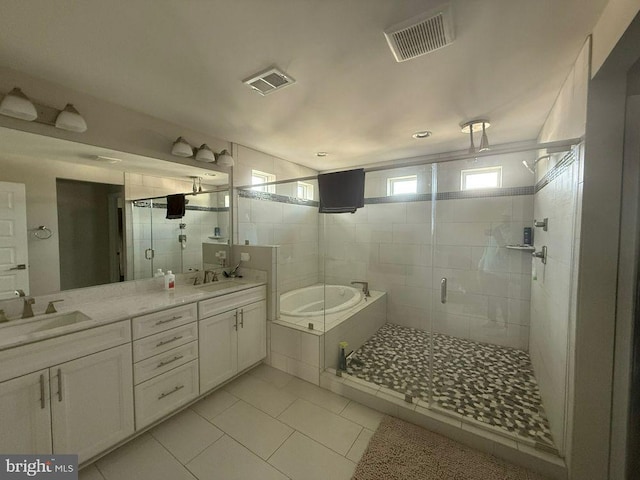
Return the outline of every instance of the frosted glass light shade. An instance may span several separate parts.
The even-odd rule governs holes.
[[[182,157],[191,157],[193,154],[193,149],[189,143],[182,137],[178,137],[178,139],[174,142],[171,153],[172,155]]]
[[[229,154],[227,150],[225,148],[218,156],[217,161],[218,166],[231,167],[234,165],[234,161],[233,157]]]
[[[24,120],[31,121],[35,120],[37,117],[37,112],[35,106],[21,90],[22,89],[16,87],[3,98],[2,102],[0,102],[0,114]]]
[[[72,104],[67,104],[63,110],[57,116],[55,124],[56,127],[64,130],[81,133],[87,131],[87,125],[84,119]]]
[[[198,150],[195,157],[196,161],[206,162],[210,163],[215,161],[215,157],[214,153],[207,144],[203,144]]]

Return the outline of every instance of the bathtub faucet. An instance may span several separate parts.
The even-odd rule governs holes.
[[[353,285],[358,284],[362,285],[362,290],[365,297],[371,297],[368,285],[368,282],[356,281],[352,281],[351,284]]]

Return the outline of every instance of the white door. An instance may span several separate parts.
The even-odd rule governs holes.
[[[29,293],[28,259],[25,185],[18,183],[0,182],[0,300],[15,296],[15,290],[22,289],[25,293]]]
[[[240,309],[240,319],[238,331],[238,371],[241,371],[251,366],[266,357],[266,301],[263,300],[243,307]]]
[[[204,393],[213,388],[237,373],[237,335],[236,330],[238,322],[235,309],[203,320],[199,322],[199,350],[200,372],[200,392]]]
[[[132,357],[130,344],[114,348],[74,360],[50,369],[53,446],[53,454],[78,454],[80,463],[105,450],[134,432]]]
[[[44,370],[0,383],[0,423],[2,431],[0,435],[0,452],[7,454],[45,454],[52,453],[50,404],[49,391],[49,370]]]

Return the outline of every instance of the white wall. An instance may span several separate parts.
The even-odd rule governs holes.
[[[318,206],[301,205],[279,201],[275,198],[269,199],[244,198],[235,191],[236,219],[234,226],[236,243],[244,245],[247,240],[250,245],[278,245],[278,294],[294,289],[314,284],[319,281],[318,248]],[[238,145],[236,149],[236,165],[234,169],[234,186],[251,185],[251,170],[254,169],[277,176],[276,181],[317,175],[317,171]],[[295,181],[276,186],[274,194],[295,197],[296,187]],[[317,187],[314,195],[317,200]],[[318,182],[312,181],[315,187]]]
[[[321,215],[321,250],[324,260],[325,283],[345,284],[360,280],[369,281],[371,289],[387,292],[387,321],[475,340],[526,349],[528,345],[530,257],[527,253],[506,249],[504,245],[522,243],[523,228],[532,224],[533,202],[532,194],[496,197],[437,200],[435,231],[431,231],[432,206],[429,200],[387,203],[368,203],[354,214]],[[522,160],[532,161],[533,153],[489,157],[472,164],[464,160],[437,165],[438,192],[460,192],[460,170],[498,165],[503,165],[503,187],[531,187],[534,177],[522,166]],[[412,174],[418,175],[418,193],[430,193],[432,188],[432,173],[430,165],[367,173],[365,191],[366,198],[386,196],[386,178]],[[448,303],[440,304],[439,280],[447,276],[449,283]],[[480,267],[482,255],[493,257],[494,261],[484,271]]]
[[[567,425],[566,409],[573,407],[568,401],[569,397],[573,398],[569,379],[573,377],[572,351],[575,340],[576,310],[574,306],[577,294],[576,283],[578,272],[578,262],[573,258],[580,232],[577,216],[579,180],[582,164],[582,147],[575,150],[576,162],[536,193],[534,203],[534,217],[538,219],[549,218],[548,232],[544,232],[541,228],[536,228],[535,247],[539,252],[546,245],[548,249],[548,258],[546,266],[536,261],[537,277],[532,283],[530,351],[532,362],[549,422],[554,441],[561,452],[566,451],[565,432]],[[543,143],[583,137],[585,133],[587,97],[589,80],[590,42],[588,38],[563,85],[547,119],[541,130],[539,140]],[[537,164],[536,180],[540,181],[545,175],[553,170],[565,154],[559,153],[543,159]]]

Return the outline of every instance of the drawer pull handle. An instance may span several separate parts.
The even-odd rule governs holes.
[[[156,347],[159,347],[174,342],[183,338],[183,335],[179,336],[177,336],[172,338],[172,339],[162,341],[157,344]]]
[[[62,400],[62,380],[61,369],[59,368],[57,372],[57,379],[58,387],[58,391],[57,393],[59,402],[63,401]]]
[[[41,409],[45,409],[45,387],[44,374],[42,374],[41,373],[39,383],[40,381],[40,401]]]
[[[241,328],[244,328],[244,309],[241,309],[240,311],[241,321],[240,319],[240,324]]]
[[[161,320],[156,322],[155,325],[157,326],[174,321],[183,318],[183,316],[181,315],[179,316],[175,316],[169,319]]]
[[[166,361],[162,361],[158,364],[156,368],[160,368],[170,364],[183,358],[185,356],[183,355],[178,355],[171,359]]]
[[[162,393],[162,394],[158,396],[158,400],[160,400],[172,394],[177,392],[183,388],[184,388],[184,385],[178,385],[172,390],[168,392]]]
[[[236,309],[235,314],[235,321],[234,328],[236,332],[238,329],[238,312]]]

